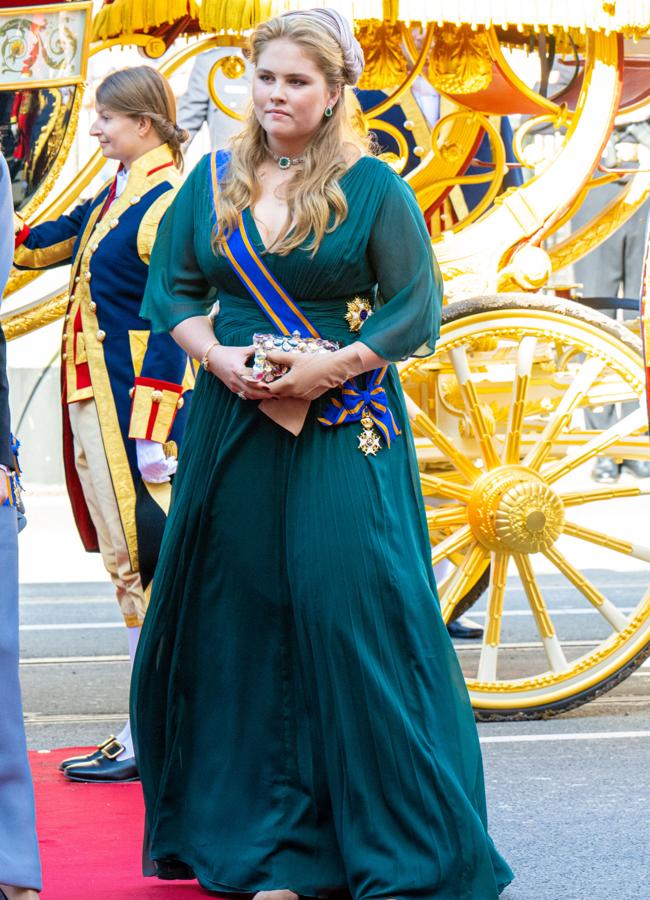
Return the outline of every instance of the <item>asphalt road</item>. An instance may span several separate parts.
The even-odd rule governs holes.
[[[650,667],[646,666],[609,694],[572,713],[546,721],[481,724],[479,730],[483,746],[492,835],[518,875],[516,881],[503,896],[509,900],[638,900],[650,897],[647,878],[650,843],[646,818],[650,795]],[[22,589],[22,676],[29,747],[45,751],[54,747],[93,744],[121,727],[127,710],[129,669],[125,632],[109,583],[26,583]],[[600,617],[579,611],[570,595],[554,589],[552,574],[541,578],[562,623],[563,640],[580,640],[600,634]],[[645,583],[646,573],[606,573],[620,606]],[[509,641],[516,643],[526,636],[525,600],[514,596],[506,608],[513,613],[505,618]],[[465,665],[474,653],[472,643],[458,649]],[[481,620],[481,604],[472,613]]]

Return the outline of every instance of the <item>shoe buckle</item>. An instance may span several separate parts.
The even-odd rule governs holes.
[[[123,744],[114,738],[106,742],[100,747],[101,752],[104,757],[109,760],[115,760],[125,748]]]
[[[112,744],[116,739],[114,735],[110,735],[108,738],[101,743],[97,745],[97,749],[101,751],[102,750]]]

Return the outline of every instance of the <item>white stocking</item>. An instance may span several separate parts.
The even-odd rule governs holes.
[[[116,759],[125,760],[130,759],[134,757],[134,752],[129,719],[117,736],[117,740],[124,745],[124,749]],[[127,627],[130,660],[132,669],[134,659],[141,630],[141,626]]]

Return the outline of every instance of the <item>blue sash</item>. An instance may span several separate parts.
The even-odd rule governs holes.
[[[298,330],[301,337],[322,338],[320,333],[269,270],[255,249],[246,230],[244,219],[240,212],[237,227],[224,241],[225,255],[236,275],[270,321],[282,334],[289,335]],[[381,385],[388,366],[369,372],[365,390],[359,387],[355,379],[350,379],[342,386],[341,400],[334,398],[318,421],[325,427],[361,421],[366,431],[374,425],[380,430],[389,448],[392,439],[401,433],[388,407],[385,391]],[[218,202],[219,186],[231,155],[225,151],[217,151],[211,154],[210,163],[212,205],[215,227],[218,223]]]

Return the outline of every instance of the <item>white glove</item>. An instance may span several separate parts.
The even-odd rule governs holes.
[[[163,444],[145,439],[136,439],[136,451],[138,468],[143,480],[150,483],[164,483],[170,481],[170,477],[177,471],[177,460],[172,457],[164,457]]]

